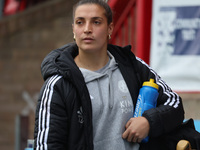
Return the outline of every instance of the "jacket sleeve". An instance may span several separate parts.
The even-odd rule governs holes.
[[[169,132],[176,128],[178,126],[183,122],[184,116],[184,111],[181,98],[179,95],[172,91],[170,87],[166,84],[156,72],[143,61],[141,59],[137,58],[142,82],[147,81],[151,78],[154,78],[155,82],[159,85],[159,95],[157,101],[157,107],[146,111],[142,114],[148,120],[150,125],[150,129],[149,136],[156,137]]]
[[[68,125],[68,116],[66,106],[64,102],[65,97],[64,97],[62,90],[62,83],[63,81],[61,76],[55,75],[54,75],[46,81],[41,90],[37,106],[35,118],[35,127],[34,136],[35,144],[34,148],[37,149],[46,149],[50,150],[54,149],[67,149],[67,139],[68,135],[67,131]]]

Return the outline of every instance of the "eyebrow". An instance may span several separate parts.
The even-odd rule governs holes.
[[[99,19],[103,20],[103,18],[101,17],[93,17],[90,19],[94,20]],[[78,19],[83,20],[86,18],[82,17],[78,17],[76,18],[74,19],[76,20],[80,20]]]

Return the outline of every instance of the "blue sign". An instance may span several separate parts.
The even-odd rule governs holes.
[[[173,55],[200,55],[200,6],[184,6],[180,7],[161,7],[160,10],[159,10],[161,14],[165,14],[163,19],[162,20],[162,24],[161,21],[158,21],[158,26],[162,26],[162,28],[159,32],[160,37],[163,37],[163,39],[168,39],[163,42],[161,38],[158,44],[158,46],[162,46],[163,43],[167,46],[172,56]],[[167,24],[163,25],[163,20],[165,24],[166,23]]]

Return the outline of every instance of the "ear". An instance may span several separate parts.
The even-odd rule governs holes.
[[[108,27],[108,34],[111,35],[112,35],[113,29],[114,29],[114,25],[113,22],[111,22]]]

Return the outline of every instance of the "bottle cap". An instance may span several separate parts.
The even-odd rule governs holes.
[[[34,146],[34,140],[32,139],[28,139],[27,142],[27,148],[33,148]]]
[[[150,79],[150,80],[143,83],[143,86],[148,86],[153,87],[157,89],[160,87],[155,83],[154,84],[154,79]]]

